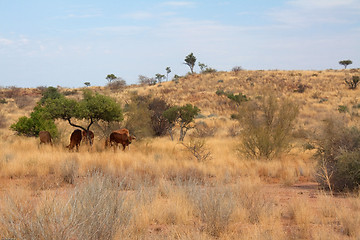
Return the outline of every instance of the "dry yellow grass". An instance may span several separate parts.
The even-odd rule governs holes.
[[[6,126],[0,129],[0,233],[0,237],[31,237],[15,229],[33,226],[40,235],[40,223],[53,225],[58,221],[73,224],[62,237],[75,239],[79,236],[91,239],[86,233],[91,233],[94,228],[101,226],[100,220],[112,226],[112,233],[99,228],[102,235],[117,239],[207,239],[211,238],[228,239],[358,239],[360,235],[359,229],[360,203],[359,196],[332,197],[318,191],[313,181],[314,167],[313,150],[303,150],[303,144],[311,140],[311,134],[317,131],[323,119],[330,115],[338,115],[338,105],[346,105],[350,111],[339,116],[346,116],[349,124],[358,124],[357,108],[352,108],[359,103],[358,90],[349,90],[343,83],[345,74],[360,75],[353,71],[260,71],[220,72],[211,74],[190,76],[180,79],[179,83],[166,82],[160,86],[131,86],[116,93],[100,87],[92,87],[93,90],[116,98],[123,105],[132,93],[160,97],[173,104],[193,103],[201,109],[203,117],[196,119],[196,123],[205,122],[209,128],[215,128],[214,134],[205,138],[206,147],[211,153],[211,159],[200,163],[183,145],[166,137],[139,140],[132,143],[129,151],[104,149],[103,139],[95,138],[94,147],[81,146],[79,152],[69,152],[66,148],[72,128],[64,122],[57,122],[61,135],[54,147],[38,145],[39,139],[17,136],[7,128],[21,116],[29,114],[34,106],[17,106],[15,99],[7,98],[8,103],[0,105],[0,111],[6,119]],[[241,126],[235,121],[230,119],[230,115],[236,112],[236,107],[228,98],[214,94],[219,89],[236,93],[241,92],[251,98],[256,98],[266,88],[275,89],[276,93],[290,97],[302,106],[296,125],[296,139],[289,152],[270,161],[247,159],[237,153]],[[90,217],[86,218],[78,210],[76,202],[83,202]],[[57,228],[49,228],[55,239],[61,239],[61,226]],[[30,104],[35,104],[39,97],[34,90],[26,89],[34,99]],[[304,93],[293,92],[300,83],[307,86]],[[198,136],[194,130],[188,133],[185,142],[189,142],[190,136]],[[116,211],[106,222],[102,217],[112,211]],[[105,213],[97,207],[108,203]],[[10,227],[9,219],[12,215],[15,219]],[[88,221],[87,226],[81,225],[78,221]],[[90,199],[98,199],[99,205],[94,204]],[[80,98],[80,92],[72,97]],[[120,200],[110,204],[114,198]]]

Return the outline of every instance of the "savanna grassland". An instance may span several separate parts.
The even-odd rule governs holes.
[[[22,116],[28,116],[41,96],[41,89],[1,88],[0,126],[0,238],[31,239],[360,239],[360,196],[356,193],[331,194],[319,188],[316,179],[316,149],[307,146],[316,146],[316,136],[320,133],[325,119],[333,117],[349,126],[359,126],[360,118],[358,111],[360,102],[358,89],[350,90],[344,83],[344,79],[360,74],[358,69],[347,70],[303,71],[250,71],[222,72],[189,75],[178,80],[150,86],[132,85],[116,91],[103,87],[87,87],[96,92],[113,97],[122,106],[127,105],[134,94],[160,98],[173,105],[182,105],[190,103],[201,109],[201,114],[195,119],[194,128],[188,132],[183,143],[171,141],[170,136],[137,138],[126,151],[105,149],[103,135],[94,127],[95,141],[93,146],[82,145],[78,152],[66,149],[73,128],[64,121],[56,121],[60,136],[54,140],[54,146],[39,145],[39,139],[17,135],[8,128]],[[278,97],[287,97],[299,106],[299,112],[291,136],[290,148],[270,159],[245,157],[241,152],[240,139],[244,129],[239,122],[230,116],[239,112],[239,106],[225,96],[216,94],[217,90],[244,94],[250,99],[255,99],[270,91]],[[81,89],[69,89],[58,87],[59,91],[77,99],[82,98]],[[187,147],[196,142],[201,143],[200,159],[195,156]]]

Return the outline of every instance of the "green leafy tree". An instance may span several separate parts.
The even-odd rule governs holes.
[[[24,116],[19,118],[18,121],[10,126],[10,129],[17,132],[19,135],[32,136],[38,136],[40,131],[49,131],[52,137],[57,137],[58,133],[57,128],[53,120],[48,118],[45,111],[44,112],[44,107],[37,105],[32,112],[29,117]]]
[[[196,57],[192,54],[194,53],[190,53],[190,54],[186,56],[184,61],[186,62],[184,64],[188,65],[190,69],[192,75],[195,72],[193,71],[196,61]]]
[[[173,128],[174,128],[176,124],[178,124],[180,128],[180,134],[179,141],[183,141],[188,130],[192,128],[193,128],[192,123],[194,122],[195,116],[199,114],[201,110],[197,107],[190,104],[186,104],[186,105],[179,107],[180,106],[175,106],[170,108],[163,113],[163,115],[167,120],[169,124],[169,131],[172,141],[173,139]]]
[[[83,130],[89,132],[90,128],[94,122],[97,122],[101,120],[108,122],[115,121],[122,121],[123,117],[122,110],[119,104],[118,104],[110,97],[99,94],[93,94],[90,90],[84,91],[84,95],[82,100],[78,101],[62,97],[58,99],[49,99],[45,104],[45,110],[48,115],[51,119],[61,119],[67,121],[72,126]],[[83,120],[87,121],[87,125],[83,126],[79,125],[74,122],[74,119]],[[90,134],[86,134],[88,135],[90,144],[92,144]]]
[[[339,61],[339,64],[344,66],[345,70],[346,69],[348,65],[352,64],[352,61],[350,60],[341,60],[343,61]]]
[[[88,87],[91,85],[90,82],[84,82],[84,84],[87,88]]]
[[[166,70],[167,74],[166,77],[166,81],[168,81],[168,76],[170,72],[171,74],[171,70],[170,67],[167,67]]]

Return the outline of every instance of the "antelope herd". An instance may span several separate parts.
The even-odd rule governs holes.
[[[130,135],[129,130],[125,128],[116,130],[111,133],[110,136],[105,139],[105,148],[114,147],[114,151],[120,143],[123,147],[123,151],[125,151],[125,148],[131,144],[132,140],[135,140],[137,137]],[[75,147],[78,152],[81,142],[92,145],[94,141],[94,136],[95,136],[93,132],[89,130],[87,135],[87,131],[83,130],[75,129],[72,133],[70,137],[70,142],[68,146],[65,147],[72,151]],[[39,136],[40,140],[40,144],[48,144],[52,145],[52,139],[51,134],[47,131],[40,131]]]

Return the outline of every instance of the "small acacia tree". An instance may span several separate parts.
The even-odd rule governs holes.
[[[110,83],[116,79],[118,78],[113,74],[109,74],[106,76],[106,80]]]
[[[285,98],[279,99],[272,93],[266,93],[262,98],[246,102],[240,106],[240,109],[238,119],[241,123],[243,127],[241,149],[248,157],[257,157],[269,159],[283,152],[289,145],[292,130],[294,126],[294,122],[299,112],[299,108],[297,104],[289,99]]]
[[[190,54],[186,56],[185,61],[184,59],[185,63],[184,64],[188,65],[190,69],[192,75],[195,72],[193,71],[196,61],[196,57],[192,54],[194,53],[190,53]]]
[[[168,129],[170,135],[172,140],[173,140],[173,129],[176,125],[177,123],[180,127],[180,134],[179,141],[183,141],[186,134],[189,129],[193,128],[192,123],[194,122],[195,116],[199,114],[201,110],[197,107],[190,104],[186,104],[186,105],[180,107],[178,106],[174,106],[170,108],[163,113],[163,115],[167,120],[169,124]]]
[[[346,69],[348,65],[352,64],[352,61],[350,60],[341,60],[343,61],[339,61],[339,64],[344,66],[345,70]]]
[[[122,110],[119,104],[118,104],[111,98],[103,95],[97,94],[93,94],[90,90],[86,90],[83,95],[83,99],[79,101],[63,97],[56,99],[50,99],[45,102],[45,110],[48,115],[51,119],[61,119],[67,121],[71,126],[82,129],[88,133],[93,123],[102,120],[107,122],[118,121],[122,121],[123,119]],[[87,120],[87,126],[82,126],[77,124],[73,121],[74,119],[83,120]],[[88,135],[90,144],[92,144],[90,134],[86,134]]]

